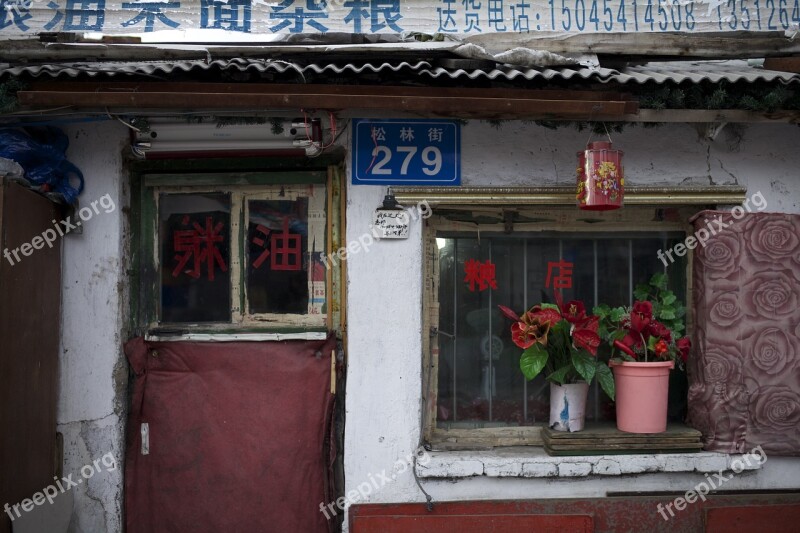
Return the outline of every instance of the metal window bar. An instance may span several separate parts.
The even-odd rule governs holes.
[[[452,312],[453,316],[452,360],[453,378],[453,389],[452,391],[453,397],[452,401],[453,405],[453,422],[457,422],[457,370],[458,328],[458,316],[457,312],[458,306],[457,274],[458,254],[458,239],[453,239],[453,247],[454,245],[453,256],[453,308]]]
[[[492,291],[488,291],[489,304],[488,309],[488,362],[487,368],[488,380],[489,417],[489,421],[493,422],[493,397],[495,392],[494,388],[493,363],[493,347],[492,336],[493,332],[492,323]],[[493,255],[492,240],[488,239],[488,249],[489,261],[493,262]]]
[[[597,306],[599,303],[598,258],[598,243],[597,239],[592,239],[593,247],[593,306]],[[599,420],[599,388],[595,382],[593,389],[594,404],[593,415],[595,421]]]
[[[527,294],[528,280],[528,238],[526,237],[523,242],[523,289],[523,312],[526,312],[528,308]],[[527,380],[523,374],[521,378],[523,382],[523,420],[528,424],[528,399]]]

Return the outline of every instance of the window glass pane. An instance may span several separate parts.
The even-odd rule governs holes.
[[[231,321],[230,280],[230,218],[231,204],[230,195],[221,193],[205,194],[161,194],[159,200],[159,234],[161,293],[160,321],[170,323],[225,322]]]
[[[247,241],[247,293],[250,313],[270,313],[321,314],[325,296],[325,272],[320,262],[314,260],[309,277],[309,257],[318,257],[324,250],[324,240],[311,239],[309,244],[309,198],[299,197],[293,200],[251,200],[247,202],[249,215]],[[308,298],[310,291],[316,291],[312,299]]]
[[[440,234],[437,239],[439,254],[439,337],[437,427],[484,427],[496,425],[522,425],[547,422],[549,415],[549,386],[542,375],[527,383],[519,369],[520,349],[511,341],[510,322],[498,312],[497,304],[506,305],[518,313],[540,302],[554,303],[554,285],[564,283],[561,292],[564,300],[577,299],[584,301],[589,312],[595,304],[606,303],[612,306],[630,305],[634,284],[648,281],[653,273],[665,271],[655,252],[677,242],[681,235],[651,232],[632,234],[615,233],[579,234],[545,232],[533,234],[462,236],[455,234]],[[613,404],[593,385],[587,406],[587,419],[611,419],[614,415]],[[685,294],[685,259],[669,267],[670,281],[677,294]],[[630,277],[631,265],[635,274]]]

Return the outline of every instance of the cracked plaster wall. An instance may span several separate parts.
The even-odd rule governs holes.
[[[749,195],[760,190],[768,202],[768,211],[800,213],[800,199],[796,190],[800,137],[800,128],[793,125],[749,125],[729,124],[722,129],[713,141],[705,140],[706,125],[673,124],[657,127],[627,125],[621,133],[611,133],[614,147],[624,151],[626,185],[648,185],[677,184],[701,186],[738,184],[747,187]],[[553,130],[516,121],[493,125],[487,122],[473,121],[462,127],[462,183],[466,186],[499,186],[571,185],[575,182],[576,153],[585,147],[591,135],[587,130],[580,132],[572,126]],[[604,136],[593,135],[591,140],[606,140]]]
[[[114,455],[116,470],[101,464],[101,471],[74,488],[74,508],[69,533],[122,532],[122,475],[127,394],[127,366],[122,351],[128,315],[125,276],[126,219],[128,186],[122,164],[123,147],[129,137],[126,128],[117,122],[110,121],[64,128],[70,140],[68,159],[79,167],[85,176],[85,188],[80,197],[80,206],[86,206],[108,193],[117,207],[107,214],[101,206],[98,213],[82,224],[83,233],[68,235],[64,238],[62,262],[62,325],[60,364],[60,384],[57,422],[64,439],[64,475],[73,474],[73,479],[79,479],[81,468],[110,453]]]

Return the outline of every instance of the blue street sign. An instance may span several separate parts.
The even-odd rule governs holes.
[[[352,184],[383,185],[421,185],[455,186],[461,183],[460,162],[460,123],[447,120],[405,119],[377,120],[369,119],[353,119]]]

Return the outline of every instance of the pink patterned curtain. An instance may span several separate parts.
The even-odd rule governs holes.
[[[759,444],[768,455],[800,455],[800,216],[768,213],[738,213],[738,219],[730,213],[703,211],[692,219],[698,240],[708,234],[705,244],[695,249],[693,280],[694,327],[693,352],[688,366],[690,386],[688,399],[689,423],[704,434],[705,449],[729,453],[747,452]]]

